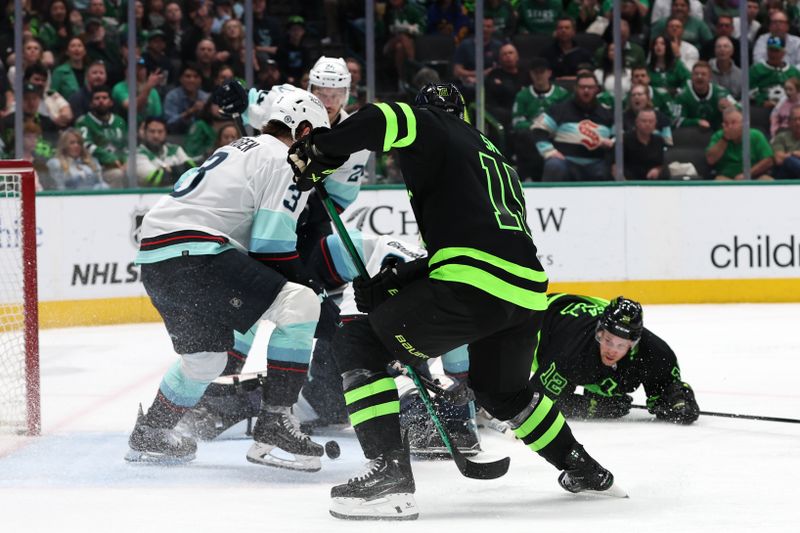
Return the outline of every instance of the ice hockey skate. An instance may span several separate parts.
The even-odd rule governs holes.
[[[336,518],[354,520],[414,520],[418,518],[418,509],[414,497],[415,485],[410,465],[409,451],[400,449],[385,453],[370,461],[362,473],[350,479],[347,483],[335,486],[331,490],[331,501],[330,514]]]
[[[621,498],[628,498],[627,494],[622,488],[615,484],[613,474],[604,468],[587,453],[581,445],[576,443],[570,451],[566,459],[567,467],[559,476],[558,481],[562,488],[573,493],[581,493],[598,494]]]
[[[130,449],[124,459],[129,462],[168,464],[179,464],[188,462],[194,459],[197,446],[195,440],[190,437],[180,434],[176,429],[158,428],[149,426],[140,404],[136,424],[129,439]]]
[[[309,472],[319,471],[321,467],[320,457],[324,454],[324,447],[316,443],[300,430],[299,423],[291,413],[288,407],[271,407],[261,410],[253,431],[254,442],[247,453],[247,460],[253,463],[276,467]]]

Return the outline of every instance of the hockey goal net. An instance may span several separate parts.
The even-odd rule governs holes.
[[[0,434],[20,434],[37,435],[40,430],[40,417],[37,288],[35,201],[35,175],[31,163],[20,160],[0,160]]]

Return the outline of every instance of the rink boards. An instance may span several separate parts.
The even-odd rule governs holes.
[[[700,183],[688,185],[671,183],[637,186],[612,183],[593,186],[533,186],[525,189],[528,222],[540,254],[540,259],[551,280],[551,290],[588,293],[610,297],[621,293],[648,303],[747,302],[800,302],[800,189],[797,185],[749,183],[731,184]],[[142,217],[163,193],[44,195],[37,198],[37,228],[40,313],[42,327],[70,325],[135,322],[159,319],[145,295],[134,260]],[[343,216],[346,225],[362,231],[390,235],[415,243],[419,237],[405,190],[395,186],[365,189]],[[0,219],[0,256],[18,246],[13,230],[17,221]]]

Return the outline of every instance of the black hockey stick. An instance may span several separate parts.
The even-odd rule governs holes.
[[[704,411],[700,410],[699,414],[703,416],[712,416],[728,418],[732,418],[753,420],[788,423],[800,423],[800,419],[775,417],[767,416],[731,413]],[[640,405],[634,404],[630,407],[644,410],[649,409],[644,405]]]
[[[492,462],[480,463],[471,461],[464,456],[457,447],[453,445],[449,434],[438,417],[425,385],[421,381],[420,377],[411,365],[405,365],[405,372],[414,382],[421,398],[441,438],[461,473],[466,477],[476,479],[496,479],[506,474],[510,465],[510,456]]]
[[[457,447],[453,446],[451,438],[438,416],[428,394],[427,390],[414,369],[409,365],[404,365],[405,371],[414,382],[422,399],[428,413],[437,429],[441,438],[459,470],[466,477],[476,479],[493,479],[501,477],[507,472],[510,464],[510,458],[506,457],[496,461],[483,463],[474,462],[465,457]],[[332,222],[337,233],[361,277],[368,279],[369,275],[363,262],[339,216],[334,205],[322,183],[318,182],[314,186],[327,213]]]

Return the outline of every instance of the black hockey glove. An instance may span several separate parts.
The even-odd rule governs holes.
[[[374,277],[365,279],[360,276],[356,277],[353,281],[353,285],[355,300],[358,310],[364,313],[369,313],[390,297],[396,294],[402,288],[395,269],[390,268],[382,271]]]
[[[310,134],[296,141],[289,149],[287,160],[293,171],[295,184],[300,191],[304,192],[312,189],[316,183],[321,182],[348,160],[349,156],[333,156],[325,154],[315,147],[313,143],[314,136],[321,131],[326,131],[330,128],[315,128]]]
[[[558,405],[564,415],[570,418],[620,418],[628,414],[631,408],[632,397],[626,394],[607,397],[585,391],[584,394],[573,394],[567,395],[561,398]]]
[[[215,88],[211,97],[213,103],[219,106],[221,111],[227,115],[232,116],[237,114],[241,114],[248,108],[248,95],[246,90],[237,80],[230,80]]]
[[[315,332],[314,337],[318,339],[331,340],[337,331],[342,325],[340,318],[340,310],[336,303],[324,292],[320,295],[322,296],[320,311],[320,315]]]
[[[685,382],[676,381],[671,384],[660,398],[654,402],[652,407],[649,409],[651,413],[655,414],[657,419],[679,424],[687,425],[696,421],[700,413],[700,409],[696,401],[692,388]]]

